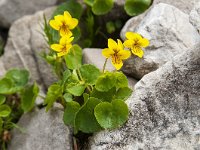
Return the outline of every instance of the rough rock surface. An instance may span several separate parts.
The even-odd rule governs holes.
[[[150,7],[152,7],[157,4],[162,3],[164,3],[175,6],[176,7],[182,11],[187,14],[191,13],[190,12],[197,3],[200,2],[200,0],[154,0],[152,6]],[[130,18],[122,29],[120,35],[122,39],[125,39],[125,32],[129,30],[132,31],[134,31],[136,27],[142,20],[147,14],[149,10],[147,10],[147,11],[138,16]]]
[[[189,19],[190,19],[191,24],[195,26],[199,33],[200,29],[200,1],[198,4],[197,2],[195,6],[190,13]]]
[[[9,150],[62,150],[71,150],[72,148],[72,139],[71,134],[72,134],[70,130],[67,126],[65,126],[62,120],[62,111],[55,108],[50,111],[47,114],[44,109],[38,111],[34,111],[30,113],[23,115],[18,124],[21,127],[25,130],[24,133],[23,133],[16,129],[14,129],[11,142],[9,146]]]
[[[3,77],[6,72],[4,66],[4,64],[1,60],[0,63],[0,78]]]
[[[5,28],[9,28],[12,23],[16,20],[22,17],[23,16],[27,15],[32,14],[40,10],[43,10],[48,7],[54,6],[60,1],[65,1],[63,0],[29,0],[27,3],[27,0],[0,0],[0,26]]]
[[[85,48],[83,51],[83,63],[88,64],[92,64],[96,66],[97,68],[102,69],[105,61],[105,59],[102,55],[102,49],[92,48]],[[129,77],[128,76],[129,85],[132,89],[138,81],[136,79]],[[114,71],[115,69],[111,63],[110,59],[109,59],[106,66],[106,70],[109,71]]]
[[[43,59],[39,54],[43,51],[48,50],[47,44],[43,35],[43,14],[45,14],[47,18],[52,14],[55,8],[53,7],[54,8],[49,8],[43,11],[38,12],[34,15],[26,16],[16,21],[11,27],[9,31],[9,37],[7,43],[5,47],[4,54],[0,59],[1,61],[1,58],[4,63],[5,69],[16,68],[25,68],[29,70],[31,74],[32,80],[37,81],[44,89],[55,80],[55,76],[51,68]]]
[[[170,60],[176,55],[182,53],[185,49],[190,48],[195,45],[199,40],[200,42],[200,37],[196,29],[193,25],[189,23],[189,16],[173,6],[163,3],[154,6],[148,13],[143,20],[137,27],[135,31],[139,33],[145,37],[150,40],[150,46],[144,50],[144,59],[136,58],[131,58],[127,60],[122,70],[129,75],[139,79],[146,74],[150,72],[155,70]],[[130,28],[126,31],[133,31]]]
[[[129,119],[123,127],[114,131],[102,131],[91,138],[87,150],[199,150],[200,146],[200,79],[200,44],[194,48],[186,51],[182,54],[178,55],[171,61],[170,61],[157,70],[146,75],[135,85],[134,93],[127,101],[130,111]]]

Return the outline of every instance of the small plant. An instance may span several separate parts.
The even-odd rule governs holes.
[[[49,87],[44,103],[47,111],[52,107],[54,102],[58,102],[64,106],[64,113],[63,120],[65,124],[73,127],[74,133],[78,133],[80,131],[86,133],[93,133],[105,129],[111,129],[118,128],[126,122],[128,118],[128,108],[125,102],[126,99],[131,95],[132,91],[128,86],[128,81],[126,76],[120,71],[118,71],[123,65],[123,60],[128,59],[133,54],[142,58],[143,54],[142,47],[145,47],[149,45],[149,41],[137,33],[127,32],[126,34],[127,40],[123,43],[118,38],[117,42],[112,39],[108,39],[108,48],[103,49],[102,54],[105,58],[105,62],[102,71],[93,65],[89,64],[82,64],[82,50],[80,46],[76,44],[73,44],[74,37],[73,30],[78,24],[78,20],[72,17],[68,11],[66,11],[61,15],[57,15],[49,22],[51,27],[57,32],[58,32],[59,38],[55,43],[50,43],[50,50],[49,54],[46,54],[46,58],[50,57],[54,59],[54,63],[51,63],[54,69],[56,63],[62,64],[62,67],[57,70],[60,80]],[[108,58],[112,60],[111,61],[116,70],[111,72],[105,70]],[[48,32],[45,32],[49,42],[52,37]],[[45,27],[49,30],[47,23],[45,23]]]
[[[0,145],[1,145],[0,149],[5,150],[6,150],[7,146],[7,144],[10,140],[11,139],[11,135],[10,131],[14,128],[20,128],[15,124],[19,119],[23,113],[27,112],[33,109],[37,95],[38,95],[39,89],[36,83],[32,85],[28,84],[29,78],[29,72],[26,70],[11,69],[13,70],[8,71],[4,77],[0,79]]]

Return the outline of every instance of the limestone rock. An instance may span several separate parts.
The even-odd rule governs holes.
[[[44,109],[38,111],[34,111],[23,115],[18,124],[19,126],[25,130],[24,133],[23,133],[16,129],[15,128],[12,134],[12,139],[8,149],[9,150],[60,150],[71,150],[72,148],[72,139],[71,134],[72,134],[70,130],[67,126],[65,126],[62,120],[62,111],[58,110],[59,109],[54,109],[46,113]]]
[[[28,0],[30,1],[24,0],[0,0],[0,26],[5,28],[9,28],[14,21],[26,15],[34,14],[36,12],[40,10],[44,10],[44,9],[49,7],[54,6],[60,1],[65,1],[63,0]]]
[[[48,50],[48,46],[43,35],[43,15],[45,14],[47,18],[49,18],[53,12],[55,8],[53,7],[54,8],[49,8],[43,11],[38,12],[34,15],[26,16],[16,21],[11,27],[9,31],[9,37],[7,43],[5,47],[4,54],[2,57],[2,61],[4,62],[5,69],[18,68],[25,68],[29,70],[33,81],[37,81],[45,90],[54,80],[55,82],[55,76],[51,68],[43,59],[40,55],[41,51],[46,51]]]
[[[144,59],[136,58],[131,58],[126,61],[124,66],[122,70],[129,75],[139,79],[146,74],[150,72],[155,70],[170,60],[176,55],[181,53],[185,50],[192,47],[199,41],[200,41],[200,37],[197,31],[193,25],[189,23],[189,16],[173,6],[161,3],[154,6],[148,13],[140,24],[136,28],[134,31],[139,33],[143,36],[150,40],[150,46],[144,50]],[[133,31],[132,28],[128,28],[127,31]],[[128,23],[133,24],[132,21]]]
[[[0,78],[4,76],[6,72],[4,66],[4,64],[1,60],[0,63]]]
[[[195,26],[199,33],[200,29],[200,1],[199,4],[198,2],[190,13],[189,19],[190,19],[191,24]]]
[[[200,144],[200,77],[200,44],[194,48],[174,57],[173,60],[168,62],[159,69],[144,76],[135,86],[134,93],[127,101],[130,111],[129,119],[125,125],[119,129],[112,131],[103,131],[91,137],[87,150],[159,150],[199,150]]]

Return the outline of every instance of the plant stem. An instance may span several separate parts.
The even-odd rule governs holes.
[[[107,57],[104,63],[102,72],[104,73],[105,72],[105,68],[107,63],[108,58]]]
[[[80,71],[81,70],[77,69],[77,73],[81,81],[84,81]],[[86,87],[90,93],[92,90],[89,85]]]

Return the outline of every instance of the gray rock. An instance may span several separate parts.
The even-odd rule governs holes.
[[[9,28],[14,21],[22,17],[23,16],[32,14],[40,10],[42,10],[49,7],[54,6],[60,1],[65,1],[63,0],[47,0],[49,1],[43,0],[29,0],[27,3],[27,0],[0,0],[0,26],[5,28]]]
[[[187,14],[191,13],[190,12],[197,3],[198,2],[200,2],[200,0],[189,0],[191,1],[185,0],[153,0],[153,3],[150,8],[151,8],[155,5],[161,3],[165,3],[176,7],[182,11]],[[133,17],[127,21],[127,22],[122,29],[120,35],[122,39],[125,39],[125,32],[128,31],[134,31],[137,26],[147,14],[150,11],[148,10],[146,11],[140,15],[135,17]]]
[[[19,126],[25,130],[23,133],[16,129],[15,128],[12,134],[12,139],[10,144],[8,150],[61,150],[72,150],[72,138],[70,129],[66,126],[64,124],[62,120],[62,118],[63,112],[57,109],[53,109],[47,113],[46,113],[44,109],[38,111],[34,111],[23,115],[18,124]]]
[[[26,16],[16,21],[11,27],[9,31],[9,37],[7,43],[5,47],[4,55],[2,56],[2,60],[4,63],[5,69],[18,68],[25,68],[29,70],[33,81],[37,81],[43,88],[44,89],[54,81],[56,80],[55,76],[51,68],[43,59],[40,55],[40,53],[44,51],[48,51],[48,46],[43,35],[43,15],[44,13],[48,19],[53,12],[55,8],[53,7],[54,8],[49,8],[43,11],[38,12],[34,15]]]
[[[129,119],[125,125],[119,129],[112,131],[103,131],[91,137],[87,150],[160,150],[199,150],[200,146],[200,107],[200,44],[195,47],[195,48],[188,50],[181,54],[174,57],[172,61],[170,61],[157,70],[146,75],[135,85],[134,93],[127,101],[130,111]]]
[[[140,24],[136,27],[135,32],[139,33],[143,36],[150,40],[150,46],[144,50],[144,55],[143,59],[133,57],[127,60],[122,70],[129,75],[139,79],[146,74],[150,72],[155,70],[170,60],[176,55],[182,53],[186,49],[190,48],[195,45],[199,40],[200,42],[200,37],[196,29],[189,22],[189,16],[173,6],[163,3],[154,6],[148,13]],[[131,27],[126,31],[133,31]]]
[[[195,26],[195,27],[198,31],[199,33],[200,29],[200,2],[198,3],[196,3],[195,7],[193,9],[190,13],[189,20],[190,18],[190,23]]]
[[[4,67],[4,64],[1,60],[0,62],[0,78],[4,76],[6,72],[6,71]]]

